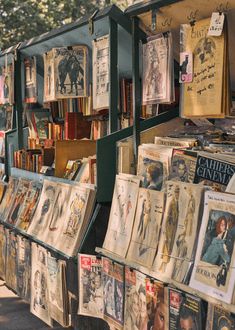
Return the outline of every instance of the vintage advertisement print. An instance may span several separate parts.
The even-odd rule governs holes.
[[[124,321],[123,316],[124,318],[124,266],[114,262],[107,258],[103,258],[103,263],[102,280],[104,291],[104,319],[110,324],[108,325],[113,325],[116,330],[122,330]]]
[[[10,177],[4,197],[0,205],[0,216],[3,221],[6,221],[11,206],[14,201],[14,197],[16,193],[18,184],[19,183],[19,179],[14,177]]]
[[[109,36],[107,35],[93,41],[93,108],[99,110],[97,109],[102,109],[109,108],[109,84],[110,86],[109,77]]]
[[[17,290],[17,256],[18,252],[17,245],[17,239],[14,233],[7,229],[6,230],[6,238],[7,242],[6,255],[6,285],[15,291]]]
[[[30,302],[30,292],[31,286],[30,288],[31,280],[31,242],[23,237],[19,235],[17,237],[17,247],[18,251],[17,256],[17,292],[19,296],[29,302]]]
[[[231,303],[235,279],[235,253],[234,249],[235,227],[235,196],[217,192],[206,192],[203,217],[200,231],[195,263],[190,282],[191,287],[204,292],[211,296],[219,299],[227,303]]]
[[[165,193],[147,189],[141,188],[139,190],[138,200],[135,217],[134,225],[130,245],[128,250],[127,259],[134,261],[142,265],[147,267],[151,267],[155,256],[158,245],[162,219],[164,203],[164,194]]]
[[[34,56],[35,57],[31,57],[24,59],[25,77],[25,97],[24,102],[27,103],[33,103],[37,102],[37,81],[36,62],[36,57]]]
[[[102,259],[91,255],[86,255],[78,254],[79,262],[79,267],[78,271],[79,275],[79,307],[78,314],[90,316],[103,318],[103,309],[104,303],[103,292],[103,288],[101,276],[102,270]]]
[[[48,102],[56,100],[55,99],[55,79],[54,66],[54,62],[53,51],[49,51],[43,55],[44,63],[44,102]]]
[[[52,320],[49,315],[49,296],[48,292],[47,271],[47,253],[46,249],[40,246],[35,243],[32,243],[32,256],[31,279],[31,292],[30,311],[50,326],[52,326]]]
[[[3,280],[5,280],[5,276],[6,256],[6,243],[7,243],[6,239],[6,235],[5,230],[3,225],[0,225],[0,278]]]
[[[121,256],[125,256],[127,252],[130,240],[134,219],[136,206],[138,197],[138,193],[140,182],[140,178],[135,176],[121,174],[116,176],[116,181],[113,196],[108,228],[103,246],[103,248]]]
[[[187,83],[192,82],[193,78],[193,54],[188,52],[184,52],[180,53],[180,63],[179,82],[181,83]]]
[[[217,306],[210,303],[208,304],[207,319],[206,330],[219,330],[217,329],[226,330],[233,330],[235,327],[235,319],[234,314],[231,313]]]

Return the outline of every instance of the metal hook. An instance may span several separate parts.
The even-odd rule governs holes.
[[[151,30],[154,31],[156,30],[157,24],[157,9],[153,9],[152,11],[151,24]]]

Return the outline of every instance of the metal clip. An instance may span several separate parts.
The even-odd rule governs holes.
[[[216,7],[216,11],[220,13],[220,15],[223,13],[228,11],[229,9],[229,3],[227,0],[226,4],[221,3]]]
[[[152,11],[151,22],[151,30],[154,31],[156,30],[157,26],[157,9],[153,9]]]
[[[194,10],[196,11],[191,11],[189,15],[187,16],[187,20],[188,19],[191,26],[194,26],[196,21],[196,18],[199,12],[199,10]]]
[[[89,19],[89,32],[91,36],[94,32],[94,23],[93,21],[95,17],[99,11],[98,9],[96,10],[95,10]]]

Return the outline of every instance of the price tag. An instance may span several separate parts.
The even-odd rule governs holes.
[[[180,63],[179,82],[182,83],[188,83],[192,82],[193,78],[193,57],[192,53],[188,52],[181,52],[180,55]]]
[[[215,12],[213,13],[212,13],[210,25],[208,32],[208,36],[220,36],[222,34],[224,23],[225,16],[224,13],[221,13]]]

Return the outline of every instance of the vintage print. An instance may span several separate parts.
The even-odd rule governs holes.
[[[139,187],[140,183],[140,178],[135,176],[121,174],[116,176],[116,180],[114,190],[108,228],[103,246],[103,248],[121,256],[125,256],[127,252],[131,236],[134,220],[135,212],[138,196]]]
[[[95,110],[109,108],[109,84],[110,86],[109,77],[109,35],[97,39],[93,41],[93,107]]]
[[[37,80],[36,61],[36,56],[24,59],[25,77],[25,97],[24,102],[27,103],[36,103],[37,101]]]
[[[103,292],[103,288],[101,276],[102,270],[102,259],[91,255],[85,255],[79,254],[78,256],[79,262],[79,266],[78,270],[79,276],[79,305],[78,314],[90,316],[103,318],[104,303]]]
[[[209,303],[208,306],[207,319],[206,330],[217,330],[219,329],[224,330],[222,329],[229,330],[233,330],[235,327],[235,319],[234,314],[231,313],[221,308],[220,307]]]
[[[32,181],[31,181],[29,185],[29,188],[22,204],[19,211],[18,218],[15,225],[18,229],[25,231],[27,231],[28,228],[30,224],[36,208],[39,200],[42,188],[42,184],[40,182]]]
[[[14,63],[12,63],[0,68],[1,75],[0,76],[0,104],[14,104]]]
[[[104,291],[104,318],[109,324],[114,326],[118,330],[122,330],[124,321],[123,316],[124,318],[124,266],[120,264],[116,263],[111,260],[107,258],[103,258],[103,265],[102,280]]]
[[[13,127],[13,106],[9,104],[3,104],[5,105],[0,105],[0,130],[7,131],[12,129]]]
[[[31,245],[30,241],[23,237],[19,235],[17,237],[17,247],[18,251],[17,256],[17,293],[20,297],[28,302],[30,302],[31,276]]]
[[[204,210],[200,232],[194,268],[192,274],[190,282],[190,286],[208,294],[225,302],[231,303],[235,279],[235,253],[234,249],[235,215],[235,196],[217,192],[206,192],[205,197]]]
[[[35,111],[31,114],[34,128],[35,132],[36,130],[37,138],[42,139],[48,139],[49,137],[49,123],[53,122],[52,115],[51,117],[51,112],[48,110],[44,109],[44,110]]]
[[[14,233],[7,229],[6,230],[6,238],[7,242],[6,253],[6,280],[6,285],[15,291],[17,290],[17,256],[18,252],[17,245],[17,239]]]
[[[193,183],[194,182],[196,167],[197,157],[197,153],[192,151],[184,150],[180,150],[174,149],[173,152],[171,165],[169,179],[170,177],[170,180]]]
[[[53,51],[51,50],[43,55],[44,63],[44,102],[56,101],[55,100],[55,79],[54,64],[54,60]]]
[[[193,78],[193,54],[188,52],[184,52],[180,53],[180,63],[179,82],[181,83],[188,83],[192,82]]]
[[[49,295],[48,291],[47,270],[47,253],[46,249],[32,242],[32,256],[31,279],[31,292],[30,309],[31,313],[32,313],[38,317],[50,326],[52,326],[52,320],[49,315]]]
[[[135,217],[134,224],[130,245],[128,250],[127,259],[134,261],[142,265],[147,267],[151,267],[157,250],[158,245],[164,206],[164,193],[147,189],[141,188],[139,190],[138,200]]]
[[[20,179],[18,179],[14,177],[10,177],[9,180],[5,194],[2,201],[0,205],[0,215],[2,220],[5,221],[6,221],[8,214],[10,210],[11,203],[14,201],[14,197],[16,193],[19,180]]]
[[[52,214],[57,193],[57,184],[56,182],[45,179],[43,183],[43,186],[39,201],[30,225],[27,232],[29,234],[38,238],[43,234],[47,226],[48,222],[51,217]]]
[[[87,87],[88,55],[88,48],[85,46],[75,46],[71,47],[55,48],[53,50],[54,63],[55,77],[55,95],[56,99],[67,98],[85,97],[88,96]]]
[[[124,325],[124,329],[127,330],[133,330],[133,329],[137,330],[146,329],[148,322],[148,317],[146,301],[146,287],[145,282],[146,276],[138,271],[130,269],[129,267],[125,267],[125,304]]]
[[[6,239],[6,235],[5,230],[3,225],[0,225],[0,278],[3,280],[5,280],[5,276],[6,256],[6,243],[7,243]]]

